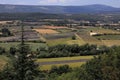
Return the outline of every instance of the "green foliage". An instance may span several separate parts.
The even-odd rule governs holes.
[[[119,77],[120,73],[120,62],[119,64],[120,60],[120,47],[117,47],[113,46],[109,52],[105,54],[100,55],[89,61],[84,65],[83,65],[79,68],[78,68],[71,73],[64,74],[61,76],[59,76],[57,80],[63,80],[61,79],[69,80],[73,80],[73,77],[75,78],[77,80],[120,80],[120,75]],[[73,76],[72,78],[71,76],[73,75]]]
[[[10,47],[9,53],[13,55],[15,55],[15,54],[17,51],[18,50],[14,47]]]
[[[6,37],[11,36],[12,35],[9,29],[5,28],[4,28],[1,30],[2,34],[1,36]]]
[[[72,40],[76,40],[76,36],[74,36],[76,35],[72,36]]]
[[[64,65],[62,66],[56,67],[58,66],[53,66],[49,72],[49,74],[47,80],[58,80],[58,77],[61,75],[72,71],[72,70],[68,65]]]
[[[1,54],[5,53],[5,49],[1,47],[0,48],[0,54]]]
[[[50,71],[50,73],[58,73],[56,74],[60,75],[64,73],[70,72],[72,70],[68,65],[64,65],[62,66],[58,66],[60,67],[53,66]]]
[[[8,63],[5,68],[0,72],[0,80],[15,80],[13,69],[9,66],[8,67]]]

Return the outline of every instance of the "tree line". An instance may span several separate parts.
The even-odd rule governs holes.
[[[120,73],[120,47],[115,47],[115,46],[111,48],[110,51],[105,53],[101,55],[99,55],[95,57],[91,60],[89,61],[85,64],[79,67],[72,70],[71,72],[63,73],[61,75],[57,74],[56,73],[54,70],[54,76],[52,75],[51,74],[48,78],[48,80],[120,80],[120,75],[119,77]]]

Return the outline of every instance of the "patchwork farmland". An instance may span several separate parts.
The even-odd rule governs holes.
[[[70,45],[77,44],[81,46],[81,45],[90,44],[94,44],[98,46],[103,46],[101,45],[109,46],[120,45],[120,32],[118,31],[108,29],[92,27],[85,27],[84,29],[82,25],[81,27],[83,28],[78,29],[77,27],[72,28],[60,26],[61,27],[55,26],[35,26],[32,30],[31,28],[27,26],[25,29],[24,35],[26,43],[29,44],[32,51],[36,51],[37,49],[42,48],[44,51],[44,48],[48,48],[49,46],[53,46],[61,44],[66,44]],[[38,58],[37,63],[46,63],[51,62],[51,65],[50,63],[45,65],[40,65],[40,69],[45,70],[50,70],[52,66],[59,66],[67,64],[68,65],[73,68],[75,67],[79,67],[80,65],[85,64],[87,60],[91,59],[94,56],[80,56],[78,57],[73,57],[57,58],[39,59]],[[1,43],[0,42],[1,47],[8,49],[6,50],[9,51],[9,48],[13,46],[16,47],[21,42],[19,42],[21,38],[20,39],[21,32],[19,28],[20,27],[16,27],[16,29],[12,30],[14,29],[9,28],[12,32],[15,35],[7,37],[0,37]],[[91,37],[90,32],[97,32],[95,33],[106,34],[104,35],[96,36],[92,36]],[[52,62],[58,61],[58,63],[54,63]],[[73,35],[75,38],[76,39],[72,39]],[[18,42],[13,42],[13,41],[17,41]],[[85,60],[86,61],[81,61],[81,60]],[[3,65],[5,64],[0,64]]]

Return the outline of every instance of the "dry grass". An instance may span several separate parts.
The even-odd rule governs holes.
[[[60,33],[56,31],[51,29],[32,29],[40,33],[41,34],[53,34]]]
[[[63,29],[68,27],[60,26],[44,26],[44,28],[51,29]]]
[[[2,70],[9,60],[6,56],[0,55],[0,70]]]
[[[120,40],[102,40],[103,43],[107,46],[112,46],[116,45],[120,46]]]

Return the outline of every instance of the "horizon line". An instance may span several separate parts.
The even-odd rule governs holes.
[[[80,5],[56,5],[50,4],[52,5],[48,4],[44,5],[39,4],[41,5],[37,4],[10,4],[0,3],[0,5],[9,5],[22,6],[86,6],[95,5],[99,5],[108,6],[116,8],[120,8],[120,7],[110,6],[112,5],[100,4],[92,4]]]

